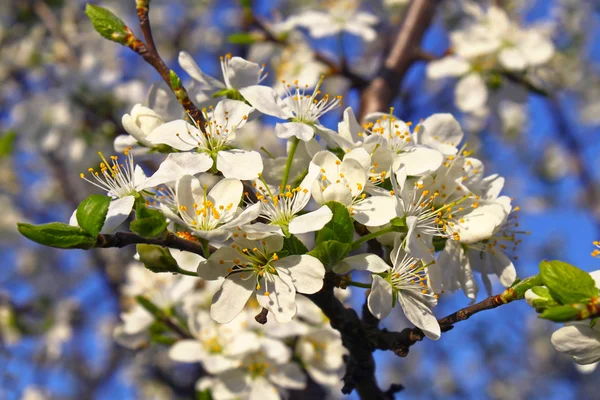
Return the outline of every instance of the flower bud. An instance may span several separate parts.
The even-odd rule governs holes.
[[[152,147],[152,144],[145,139],[148,134],[153,130],[164,123],[161,117],[153,110],[140,104],[136,104],[132,109],[130,114],[123,115],[122,119],[122,123],[125,130],[140,143],[145,146]]]

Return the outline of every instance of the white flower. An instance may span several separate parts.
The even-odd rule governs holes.
[[[210,387],[212,398],[216,400],[227,400],[241,398],[254,399],[277,400],[281,398],[279,390],[284,389],[302,390],[306,385],[306,377],[298,365],[290,361],[291,357],[291,351],[282,341],[265,337],[259,337],[258,342],[260,346],[260,350],[247,355],[243,360],[241,367],[221,373],[212,378],[204,378],[198,382],[197,387]],[[205,379],[211,379],[210,386],[205,383]]]
[[[234,233],[234,243],[220,248],[198,267],[198,275],[202,278],[209,280],[225,276],[225,281],[213,298],[213,304],[211,308],[211,316],[218,322],[225,323],[230,321],[239,314],[250,297],[255,291],[259,304],[268,309],[279,323],[289,322],[296,315],[296,292],[311,294],[316,292],[322,288],[325,271],[323,264],[316,258],[309,255],[295,255],[279,259],[277,254],[283,247],[283,237],[275,235],[259,240],[248,240],[242,231]]]
[[[372,27],[378,23],[378,18],[374,15],[357,9],[356,4],[348,1],[337,1],[332,3],[332,7],[326,11],[309,10],[292,17],[294,24],[308,29],[311,37],[318,38],[339,35],[345,32],[358,36],[368,42],[372,41],[377,37],[377,33]]]
[[[148,179],[140,166],[135,164],[130,148],[125,150],[126,159],[120,163],[117,156],[111,156],[109,161],[99,152],[102,162],[99,167],[99,172],[91,168],[87,169],[93,180],[86,178],[82,172],[79,177],[101,189],[107,191],[107,195],[113,197],[109,207],[101,233],[109,233],[118,227],[130,214],[135,203],[135,197],[142,191],[151,187],[174,181],[180,176],[186,174],[194,174],[208,170],[212,164],[210,157],[190,157],[193,155],[182,153],[169,154],[153,175]],[[76,211],[72,215],[70,221],[71,225],[77,226]]]
[[[365,166],[370,165],[370,156],[364,149],[358,148],[345,155],[342,161],[330,151],[321,151],[314,156],[309,170],[316,168],[319,174],[312,186],[312,196],[319,205],[331,201],[337,201],[346,206],[354,219],[365,226],[379,226],[388,223],[394,216],[394,198],[388,195],[382,196],[377,195],[368,197],[365,188],[367,177]]]
[[[198,179],[190,175],[185,175],[177,180],[175,197],[178,214],[173,213],[166,207],[161,208],[167,217],[174,221],[186,226],[191,230],[193,234],[204,239],[222,241],[228,239],[231,235],[230,230],[253,221],[260,213],[260,204],[256,204],[243,210],[237,207],[243,195],[243,185],[240,180],[226,178],[220,181],[209,191],[207,186],[202,186]]]
[[[552,336],[551,341],[557,351],[573,356],[573,360],[579,365],[585,365],[591,367],[586,370],[591,373],[600,361],[600,325],[596,323],[592,328],[591,321],[580,321],[567,323],[564,327],[557,330]],[[600,271],[595,271],[590,273],[596,282],[596,287],[600,289]]]
[[[169,350],[169,357],[175,361],[187,363],[200,362],[205,370],[211,374],[218,374],[241,366],[243,357],[247,354],[260,349],[257,335],[247,329],[245,318],[237,318],[227,324],[219,324],[213,321],[206,312],[200,312],[190,319],[189,330],[196,339],[186,339],[176,342]]]
[[[346,348],[343,346],[339,332],[330,328],[322,328],[320,329],[313,329],[308,333],[301,336],[297,342],[295,351],[302,362],[307,372],[314,381],[322,385],[331,386],[335,386],[339,384],[344,372],[344,366],[343,357],[347,352]]]
[[[422,128],[419,124],[415,129],[415,133],[410,131],[411,124],[400,120],[392,114],[373,113],[364,117],[367,122],[365,129],[371,136],[365,140],[365,148],[374,149],[377,144],[391,152],[393,157],[391,171],[397,171],[399,167],[403,165],[409,175],[414,176],[424,175],[436,171],[442,163],[443,159],[442,153],[434,148],[430,148],[430,144],[442,145],[447,144],[433,138],[439,130],[441,139],[445,141],[462,139],[462,135],[459,126],[457,131],[456,124],[447,118],[438,119],[438,113],[427,120],[430,129],[426,129],[421,136],[414,134]]]
[[[135,150],[139,147],[138,143],[143,146],[150,148],[154,145],[145,139],[155,128],[163,124],[164,120],[153,110],[140,104],[136,104],[132,109],[130,114],[124,114],[122,118],[122,122],[124,129],[132,136],[122,135],[118,136],[115,140],[115,150],[121,151],[130,146]],[[146,152],[150,149],[140,149],[139,152]]]
[[[433,340],[439,339],[441,332],[440,327],[431,310],[437,303],[437,295],[432,294],[427,285],[427,271],[421,261],[406,254],[402,249],[402,238],[397,236],[391,255],[393,267],[388,266],[385,262],[376,255],[366,254],[350,257],[344,260],[343,269],[337,266],[336,272],[342,273],[346,271],[348,267],[352,268],[357,267],[372,272],[372,286],[367,300],[369,309],[378,319],[382,319],[389,315],[397,300],[408,320],[423,331],[427,337]]]
[[[261,205],[261,216],[268,220],[270,225],[278,226],[284,231],[294,234],[298,234],[317,231],[323,228],[331,219],[333,215],[330,209],[325,205],[314,211],[302,215],[298,215],[307,205],[311,197],[310,191],[319,173],[318,168],[309,168],[309,171],[298,187],[292,188],[290,184],[280,190],[264,183],[259,180],[253,183],[253,187],[255,187],[257,199]],[[261,225],[255,224],[251,226],[256,229]]]
[[[214,95],[226,96],[226,91],[238,91],[243,88],[261,83],[266,77],[264,71],[264,67],[239,57],[232,57],[230,53],[223,57],[220,57],[221,69],[223,80],[221,81],[206,74],[200,69],[189,53],[183,51],[179,53],[179,63],[184,70],[191,76],[194,81],[189,88],[190,95],[194,98],[196,104],[202,106],[207,106],[214,102]]]
[[[291,84],[285,84],[285,98],[281,99],[275,90],[269,87],[257,85],[244,88],[239,91],[249,103],[261,113],[290,121],[285,123],[277,123],[275,130],[277,137],[286,139],[294,137],[306,142],[314,137],[315,131],[319,133],[328,129],[319,123],[319,118],[329,111],[339,106],[341,102],[341,95],[331,99],[327,94],[319,100],[315,99],[320,93],[319,88],[322,82],[323,76],[310,96],[306,92],[308,86],[301,88],[297,80],[294,83],[294,90]]]
[[[245,179],[255,179],[263,168],[262,158],[258,152],[235,149],[231,149],[232,142],[235,138],[236,130],[244,125],[253,109],[241,101],[226,99],[219,102],[210,116],[204,109],[203,114],[205,118],[204,132],[183,120],[176,120],[162,125],[154,130],[147,136],[147,140],[154,144],[166,144],[178,150],[185,151],[196,150],[193,156],[197,158],[197,163],[204,163],[207,158],[216,160],[216,167],[226,178]]]

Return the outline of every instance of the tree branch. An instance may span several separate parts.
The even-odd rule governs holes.
[[[98,234],[97,241],[95,248],[109,248],[114,247],[121,248],[135,244],[149,244],[181,250],[204,256],[203,248],[201,243],[181,238],[170,232],[163,238],[144,238],[134,233],[128,232],[118,232],[114,234]]]
[[[406,73],[412,64],[422,58],[423,53],[419,47],[425,32],[432,20],[438,0],[413,0],[408,9],[393,46],[377,76],[361,94],[361,109],[359,113],[359,120],[363,119],[369,113],[387,110],[398,92],[401,83]]]
[[[146,40],[146,44],[136,37],[128,27],[125,28],[128,34],[125,40],[125,45],[137,53],[149,64],[156,70],[171,89],[180,103],[184,108],[188,114],[199,126],[202,131],[204,131],[206,122],[202,113],[192,102],[189,97],[185,88],[182,84],[175,88],[171,81],[170,70],[157,52],[152,35],[151,28],[148,16],[149,10],[149,0],[138,0],[136,3],[136,9],[140,23],[140,27]]]

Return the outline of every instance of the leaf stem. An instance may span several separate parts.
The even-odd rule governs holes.
[[[391,225],[390,226],[382,229],[378,231],[374,232],[371,233],[361,237],[353,242],[352,243],[351,247],[351,251],[354,250],[358,249],[362,244],[370,240],[388,233],[399,231],[399,227],[398,227]]]
[[[295,136],[292,140],[292,144],[290,150],[288,154],[281,186],[281,193],[284,190],[288,180],[291,167],[294,155],[297,149],[300,139],[296,137]]]
[[[178,268],[175,272],[179,274],[196,277],[198,277],[197,273],[196,273],[182,269],[183,268]]]
[[[344,284],[348,286],[353,286],[362,288],[369,289],[371,288],[371,284],[359,282],[351,281],[345,281]]]

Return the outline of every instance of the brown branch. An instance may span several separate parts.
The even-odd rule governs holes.
[[[363,119],[368,113],[386,111],[397,94],[401,83],[410,66],[422,56],[420,45],[425,32],[432,20],[438,0],[413,0],[409,6],[395,41],[377,76],[361,94],[361,108],[359,114],[359,120]]]
[[[181,238],[170,232],[163,238],[144,238],[134,233],[128,232],[118,232],[114,234],[99,234],[96,243],[95,248],[113,248],[111,247],[121,248],[135,244],[148,244],[171,248],[186,251],[204,256],[202,245],[198,242],[193,241]]]
[[[61,28],[60,23],[48,5],[43,0],[36,0],[33,5],[33,9],[44,25],[55,39],[64,43],[66,47],[67,51],[66,55],[68,64],[75,69],[79,63],[74,54],[75,52],[71,43],[66,36]]]
[[[184,86],[179,83],[177,87],[174,87],[171,81],[170,70],[157,52],[151,32],[151,28],[148,16],[149,8],[147,0],[138,0],[136,9],[140,22],[140,26],[146,41],[145,43],[135,36],[129,28],[125,27],[127,34],[125,41],[125,45],[141,56],[145,61],[155,69],[171,89],[180,103],[187,112],[190,117],[195,121],[202,131],[204,131],[206,121],[201,111],[191,101]]]
[[[345,77],[351,82],[351,86],[357,88],[362,89],[368,85],[368,80],[352,72],[345,61],[344,61],[339,65],[328,57],[321,53],[313,50],[314,55],[316,60],[326,65],[329,70],[329,74],[334,75],[340,75]],[[253,15],[249,15],[248,18],[249,22],[258,28],[265,36],[266,40],[283,46],[287,46],[290,44],[285,39],[275,36],[265,24],[258,18]]]
[[[347,309],[333,294],[335,275],[329,272],[325,277],[324,286],[320,291],[307,297],[317,305],[329,319],[332,327],[341,333],[343,345],[348,349],[349,353],[345,360],[346,364],[346,372],[343,378],[344,384],[341,393],[350,394],[355,388],[361,399],[393,399],[393,393],[398,391],[402,388],[396,385],[387,392],[382,391],[379,387],[375,375],[375,363],[372,353],[375,349],[368,340],[364,340],[367,336],[367,331],[354,309]]]
[[[404,357],[408,355],[410,347],[425,337],[424,332],[418,328],[407,328],[399,332],[390,332],[385,329],[379,330],[376,323],[371,322],[368,336],[376,349],[393,351],[398,357]],[[438,320],[442,332],[446,332],[452,329],[456,323],[466,320],[475,314],[485,310],[493,309],[510,301],[502,298],[504,293],[489,297],[478,303],[466,307]],[[374,319],[378,322],[378,320],[364,306],[363,313],[363,320]]]

